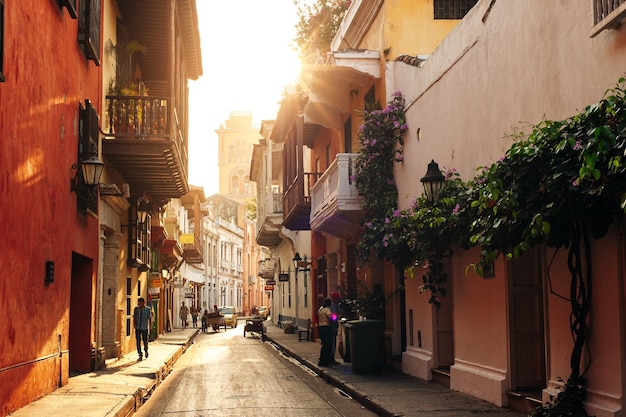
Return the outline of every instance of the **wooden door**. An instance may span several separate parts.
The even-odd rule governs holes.
[[[510,335],[512,389],[519,390],[545,388],[545,356],[542,275],[541,261],[539,251],[529,251],[520,258],[511,262],[508,271],[508,287]]]
[[[437,363],[437,368],[449,368],[454,362],[453,311],[453,305],[452,300],[453,296],[452,285],[453,280],[450,278],[446,284],[447,288],[447,292],[445,297],[441,297],[441,305],[435,312],[436,351],[437,355],[436,359]]]

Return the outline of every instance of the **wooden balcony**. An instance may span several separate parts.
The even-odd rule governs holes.
[[[295,177],[295,178],[285,193],[283,201],[283,211],[284,213],[283,226],[291,230],[310,230],[311,194],[311,189],[322,174],[317,173],[306,173]]]
[[[171,198],[178,198],[188,192],[188,155],[180,124],[176,116],[176,111],[170,107],[170,99],[163,97],[133,96],[107,96],[108,131],[103,142],[103,156],[108,160],[130,185],[131,192],[148,192],[156,202],[166,201]]]
[[[186,242],[182,244],[183,252],[183,258],[187,263],[194,264],[199,264],[203,263],[202,246],[200,235],[197,233],[192,233],[193,237],[193,243],[188,243]]]
[[[283,241],[280,235],[283,221],[283,193],[276,191],[269,196],[269,203],[259,201],[258,210],[258,219],[257,217],[258,230],[256,238],[256,242],[260,245],[271,248],[276,247]]]
[[[615,29],[620,26],[622,22],[626,17],[626,0],[593,0],[594,24],[590,36],[594,37],[606,29]]]
[[[258,275],[264,279],[273,279],[275,275],[275,263],[274,259],[266,258],[258,262]]]
[[[362,199],[352,178],[354,173],[354,164],[357,154],[340,153],[311,189],[311,211],[310,222],[311,230],[322,232],[344,239],[354,239],[360,229],[359,223],[364,212],[361,207]]]

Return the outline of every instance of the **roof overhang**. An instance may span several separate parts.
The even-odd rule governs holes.
[[[380,79],[381,73],[380,53],[377,51],[363,50],[329,52],[326,62],[317,64],[309,73],[307,83],[309,87],[308,101],[304,109],[305,124],[315,124],[337,130],[342,130],[345,117],[338,117],[347,114],[350,110],[350,100],[353,95],[376,79]]]

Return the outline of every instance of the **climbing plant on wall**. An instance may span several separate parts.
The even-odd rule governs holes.
[[[363,145],[358,158],[356,180],[365,202],[366,216],[363,235],[358,247],[363,263],[373,254],[409,271],[422,267],[425,271],[422,289],[430,292],[430,302],[437,305],[445,294],[446,275],[441,261],[456,247],[481,247],[481,256],[473,266],[478,273],[499,254],[511,260],[534,246],[542,245],[567,251],[567,265],[571,275],[570,294],[559,295],[571,304],[570,328],[574,344],[570,359],[570,374],[554,401],[534,411],[534,416],[586,416],[584,405],[586,373],[591,363],[591,353],[588,348],[588,316],[592,306],[593,274],[590,239],[605,237],[609,227],[626,210],[626,97],[623,79],[606,92],[602,100],[574,116],[560,121],[544,121],[534,126],[530,134],[514,143],[502,158],[493,164],[478,168],[478,175],[464,183],[454,171],[449,172],[439,200],[433,203],[419,197],[410,208],[402,211],[397,209],[397,191],[393,177],[393,161],[402,161],[402,136],[406,130],[402,96],[397,94],[384,113],[366,114],[361,137]]]

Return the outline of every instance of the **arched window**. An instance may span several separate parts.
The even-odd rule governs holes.
[[[238,194],[239,184],[239,177],[237,176],[233,176],[231,180],[231,188],[230,193],[233,194]]]

